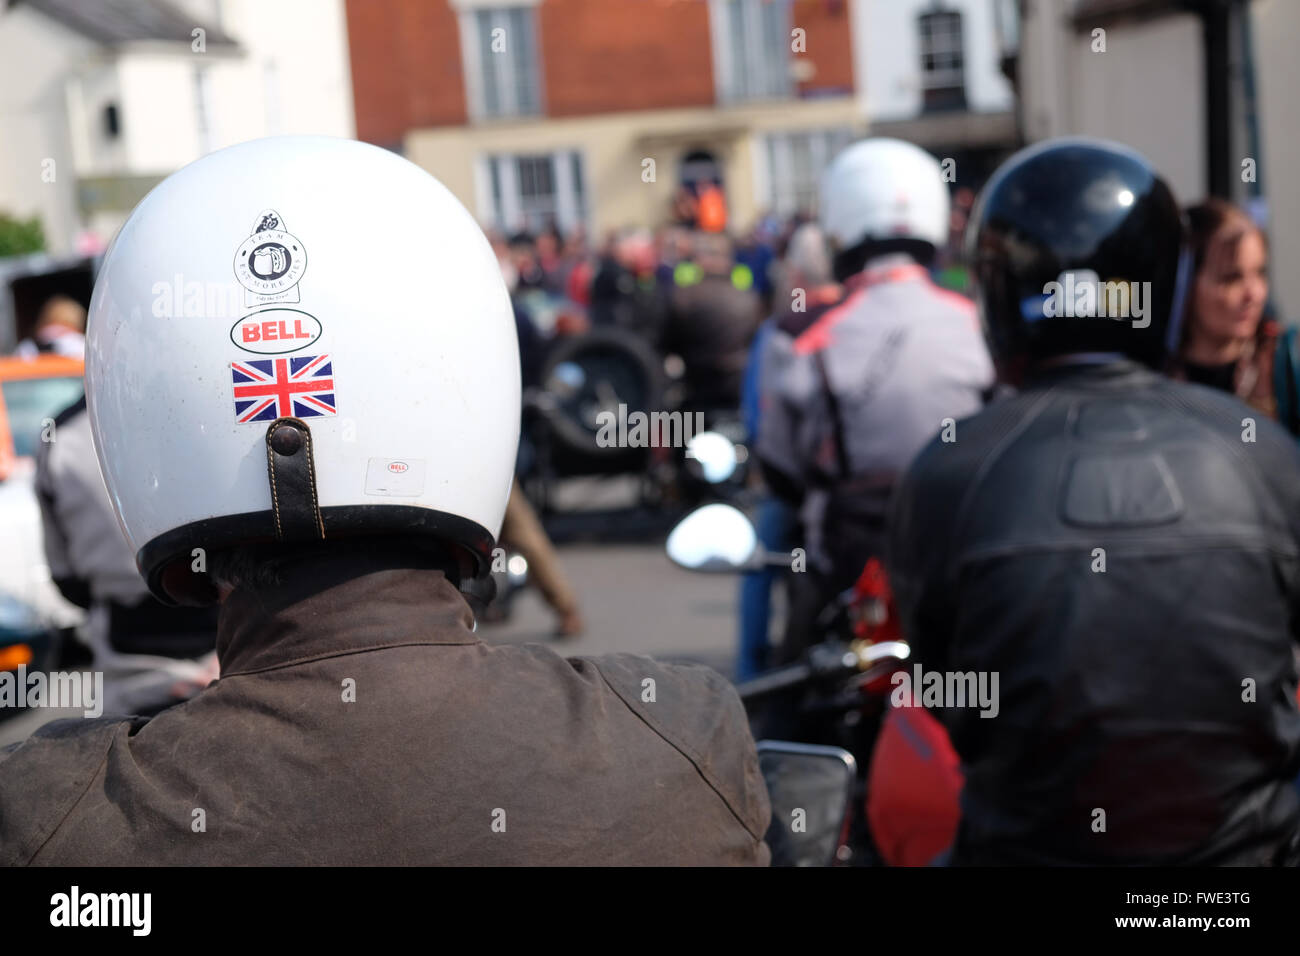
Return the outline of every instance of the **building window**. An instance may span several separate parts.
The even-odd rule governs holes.
[[[461,16],[462,43],[470,102],[470,115],[475,118],[503,118],[539,115],[541,111],[540,87],[535,13],[533,7],[519,5],[465,9]]]
[[[574,150],[548,154],[512,155],[489,155],[485,161],[489,191],[487,198],[491,205],[487,217],[494,227],[508,233],[523,231],[536,233],[554,226],[567,233],[587,223],[586,192],[581,154]]]
[[[212,135],[210,119],[210,96],[208,71],[206,67],[196,67],[193,72],[193,97],[198,151],[200,155],[205,155],[212,150]]]
[[[964,73],[964,60],[961,13],[953,11],[925,13],[919,17],[921,66],[924,112],[966,109]]]
[[[767,192],[766,201],[769,211],[781,218],[800,213],[812,215],[817,212],[820,176],[829,161],[853,139],[853,133],[848,128],[766,134]]]
[[[266,131],[266,135],[278,135],[281,131],[281,118],[280,77],[277,63],[273,61],[266,61],[263,66],[263,82]]]
[[[120,118],[118,105],[114,103],[110,103],[105,105],[103,109],[104,131],[105,139],[114,140],[120,135]]]
[[[710,18],[713,32],[715,72],[718,77],[718,96],[724,103],[792,97],[794,90],[791,68],[791,29],[789,3],[784,0],[710,0]]]

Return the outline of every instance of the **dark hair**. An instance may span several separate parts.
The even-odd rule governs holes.
[[[900,252],[908,254],[920,264],[927,267],[933,263],[937,253],[935,246],[927,241],[909,238],[879,240],[868,239],[851,248],[836,253],[833,262],[833,270],[836,281],[842,282],[862,271],[869,260],[890,253]]]
[[[1241,230],[1230,239],[1234,243],[1246,234],[1253,232],[1260,236],[1267,250],[1267,238],[1263,231],[1246,212],[1230,202],[1216,198],[1211,198],[1187,208],[1188,240],[1193,257],[1194,273],[1199,274],[1203,266],[1213,239],[1228,224],[1240,224]]]

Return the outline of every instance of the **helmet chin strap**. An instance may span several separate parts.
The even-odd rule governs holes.
[[[286,417],[277,419],[268,426],[266,434],[268,472],[277,540],[282,541],[320,540],[326,538],[319,508],[312,441],[309,427],[299,418]]]

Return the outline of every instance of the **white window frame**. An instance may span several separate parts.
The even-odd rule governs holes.
[[[766,100],[792,98],[796,88],[790,72],[792,57],[790,50],[791,21],[789,0],[769,0],[784,12],[784,29],[779,46],[785,52],[782,60],[774,63],[763,48],[762,11],[764,0],[708,0],[711,44],[714,68],[716,100],[724,105]],[[731,10],[742,9],[743,53],[749,81],[746,88],[741,88],[733,47],[734,36],[729,27]],[[761,83],[754,81],[759,76],[764,77]]]
[[[927,11],[917,19],[918,26],[922,88],[926,90],[964,88],[966,55],[964,43],[964,18],[959,10],[936,9]],[[924,64],[924,56],[952,56],[954,53],[960,58],[961,66],[927,70]],[[956,29],[945,29],[940,33],[931,28],[942,19],[946,24],[955,24]]]
[[[855,132],[848,126],[784,129],[764,131],[761,135],[762,148],[755,152],[762,159],[755,178],[756,184],[761,184],[760,205],[775,215],[782,217],[801,211],[815,214],[817,193],[821,173],[837,152],[853,141]],[[806,139],[808,143],[810,182],[795,185],[794,181],[794,168],[795,142],[800,139]],[[813,202],[807,206],[800,206],[798,185],[812,190]]]
[[[193,67],[191,84],[194,110],[196,144],[199,156],[204,156],[212,151],[214,139],[212,117],[211,77],[209,66],[198,64]]]
[[[481,154],[475,164],[475,188],[480,222],[486,228],[497,228],[507,234],[534,227],[525,222],[519,178],[519,160],[545,157],[550,160],[555,223],[562,232],[568,233],[579,227],[589,231],[591,200],[586,158],[580,149],[557,149],[538,152],[502,152]],[[500,184],[500,206],[492,189],[492,168],[495,163]],[[580,170],[574,168],[574,155],[579,157]]]
[[[535,10],[541,0],[451,0],[451,5],[457,16],[463,77],[467,98],[467,112],[471,121],[504,120],[545,115],[544,91],[539,22]],[[506,97],[506,104],[498,113],[487,112],[481,37],[478,27],[478,13],[484,11],[521,9],[527,11],[531,19],[535,74],[532,78],[535,93],[536,111],[519,113],[513,73],[514,61],[496,64],[497,89]]]

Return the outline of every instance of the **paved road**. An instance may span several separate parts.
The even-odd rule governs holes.
[[[694,574],[670,564],[660,543],[629,545],[572,544],[558,548],[567,573],[580,598],[587,627],[584,636],[559,642],[550,636],[554,621],[536,589],[528,588],[517,597],[511,619],[504,624],[485,627],[483,633],[486,640],[505,642],[546,641],[566,655],[586,655],[617,652],[640,653],[666,659],[689,659],[709,664],[730,677],[733,671],[737,639],[737,602],[740,578],[728,575]]]

